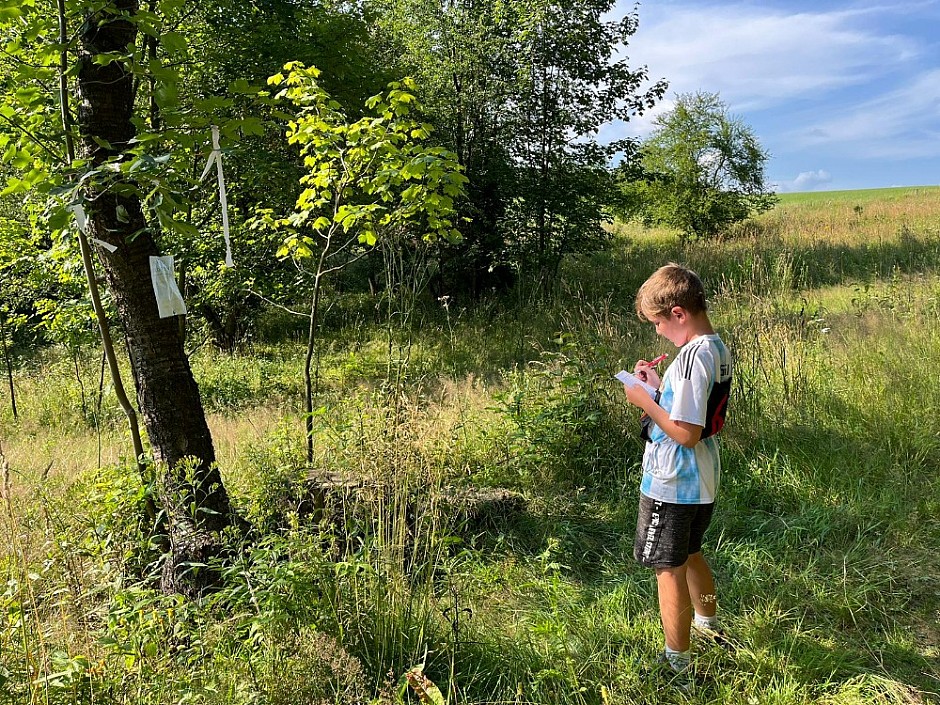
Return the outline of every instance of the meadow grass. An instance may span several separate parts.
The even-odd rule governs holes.
[[[321,351],[314,469],[369,480],[317,515],[301,511],[307,491],[300,411],[300,343],[272,339],[231,357],[203,349],[193,357],[227,489],[260,533],[225,569],[222,590],[196,603],[158,594],[151,580],[160,562],[139,508],[146,489],[126,459],[129,445],[119,411],[107,390],[97,411],[98,356],[75,360],[51,350],[17,377],[22,417],[0,410],[5,467],[0,528],[5,585],[0,613],[0,703],[287,703],[418,702],[402,675],[418,663],[451,703],[744,703],[862,705],[938,703],[940,684],[940,563],[940,413],[940,245],[938,191],[919,188],[906,193],[785,197],[776,209],[717,243],[682,243],[673,233],[618,226],[612,250],[566,261],[554,294],[540,301],[519,295],[482,304],[427,302],[414,329],[393,331],[361,310],[329,328]],[[709,284],[714,320],[736,356],[733,401],[723,440],[723,488],[706,547],[719,585],[722,620],[735,648],[695,645],[697,684],[689,694],[640,667],[662,647],[654,578],[631,560],[642,441],[612,373],[665,348],[631,308],[635,289],[656,266],[672,259],[693,265]],[[462,532],[447,506],[458,487],[507,487],[526,498],[526,512],[497,517],[485,532]]]
[[[874,202],[883,204],[910,199],[919,199],[923,197],[940,198],[940,186],[919,186],[915,187],[898,187],[835,191],[783,193],[778,195],[780,205],[785,208],[789,208],[795,205],[802,205],[814,209],[821,207],[827,207],[836,203],[864,204]]]

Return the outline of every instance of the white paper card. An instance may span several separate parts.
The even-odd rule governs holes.
[[[658,390],[654,387],[644,382],[633,374],[625,370],[621,370],[614,377],[627,386],[638,386],[648,393],[650,397],[655,399]]]
[[[151,277],[158,308],[159,317],[163,318],[185,314],[187,310],[176,281],[174,269],[174,256],[165,256],[159,257],[151,256],[149,259],[150,263]]]

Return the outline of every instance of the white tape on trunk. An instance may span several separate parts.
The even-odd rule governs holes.
[[[111,244],[96,238],[90,238],[90,241],[95,243],[105,249],[112,254],[118,250],[117,246]]]
[[[84,209],[81,204],[74,204],[67,207],[67,210],[73,213],[79,230],[86,231],[87,223],[87,217]]]
[[[66,209],[74,214],[79,230],[87,233],[87,214],[81,204],[73,204]],[[89,240],[103,248],[112,254],[118,250],[117,246],[111,244],[96,238],[89,238]]]

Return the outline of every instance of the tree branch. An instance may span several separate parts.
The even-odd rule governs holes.
[[[20,124],[18,124],[10,118],[0,113],[0,117],[15,129],[28,136],[34,142],[38,145],[52,157],[61,165],[67,165],[67,160],[53,150],[26,128]]]
[[[308,318],[310,314],[303,312],[299,312],[292,309],[269,298],[251,288],[247,288],[246,291],[251,294],[257,297],[263,301],[292,315]]]

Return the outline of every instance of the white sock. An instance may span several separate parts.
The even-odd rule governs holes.
[[[696,626],[707,629],[716,629],[718,625],[718,620],[717,615],[715,615],[708,617],[700,615],[696,611],[694,619]]]
[[[664,653],[667,661],[673,670],[677,672],[681,672],[687,669],[690,664],[690,651],[679,651],[673,650],[666,646]]]

